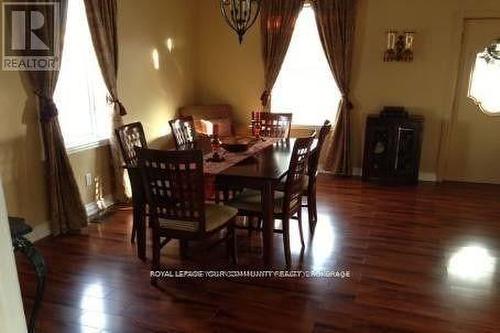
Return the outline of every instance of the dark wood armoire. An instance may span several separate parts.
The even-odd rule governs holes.
[[[363,169],[362,179],[366,181],[371,180],[376,180],[388,184],[414,184],[418,183],[419,168],[424,119],[422,116],[412,115],[408,114],[402,107],[387,107],[378,115],[368,115],[366,124]]]

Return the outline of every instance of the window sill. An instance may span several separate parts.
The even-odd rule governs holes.
[[[75,145],[67,147],[66,148],[67,154],[70,155],[77,154],[77,153],[96,148],[106,146],[110,144],[109,139],[101,139],[103,140],[99,140],[83,144]]]
[[[292,124],[291,128],[293,129],[291,130],[316,130],[322,127],[322,125],[298,125]]]

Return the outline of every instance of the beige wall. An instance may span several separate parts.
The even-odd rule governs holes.
[[[186,104],[192,103],[194,98],[194,52],[194,34],[195,6],[198,1],[172,0],[147,0],[143,1],[131,0],[120,0],[119,5],[120,65],[119,78],[119,92],[122,100],[128,111],[128,115],[124,118],[124,122],[142,121],[148,138],[156,146],[163,146],[168,143],[165,136],[170,132],[168,121],[173,118],[178,108]],[[152,49],[158,49],[160,57],[160,69],[155,71],[152,61]],[[172,39],[174,45],[171,53],[167,48],[166,43],[168,38]]]
[[[113,182],[112,172],[110,162],[110,151],[109,146],[103,146],[98,148],[86,150],[76,153],[70,154],[69,157],[70,161],[83,202],[87,204],[95,202],[99,199],[108,199],[112,198]],[[92,184],[87,187],[85,176],[89,172],[92,176]]]
[[[235,107],[236,121],[241,124],[248,124],[252,110],[260,109],[260,96],[263,84],[263,67],[261,58],[260,39],[260,28],[258,22],[245,36],[244,43],[240,46],[236,35],[226,24],[221,14],[218,1],[197,0],[197,18],[198,24],[196,61],[197,71],[196,81],[197,93],[197,101],[201,103],[227,103]]]
[[[351,92],[355,107],[352,113],[353,121],[352,154],[354,168],[361,166],[366,114],[377,112],[385,105],[404,105],[412,112],[424,115],[426,119],[421,168],[424,178],[433,180],[436,176],[444,131],[449,125],[460,46],[461,26],[463,17],[496,15],[500,9],[500,2],[492,0],[479,1],[469,0],[360,0],[356,37]],[[211,1],[200,1],[199,10],[200,26],[198,34],[199,45],[198,62],[197,96],[199,103],[228,102],[235,106],[238,120],[246,122],[252,110],[258,108],[263,78],[260,50],[259,26],[253,27],[242,46],[238,45],[235,35],[225,24],[216,3]],[[416,31],[415,61],[411,63],[384,63],[382,59],[385,43],[385,32],[389,29],[412,29]]]
[[[0,174],[3,181],[6,202],[9,214],[24,217],[33,224],[43,223],[48,220],[44,171],[44,165],[42,160],[41,143],[38,118],[31,100],[29,101],[19,73],[0,71],[0,109],[2,121],[0,123]]]
[[[455,56],[451,51],[454,47],[456,26],[459,8],[456,0],[433,1],[389,0],[361,0],[359,12],[354,64],[353,69],[352,96],[355,107],[353,114],[353,165],[359,167],[362,162],[362,152],[366,114],[380,111],[384,105],[399,105],[407,107],[410,111],[425,116],[425,129],[422,153],[421,173],[436,174],[438,154],[441,138],[441,130],[445,115],[450,106],[453,90],[453,64]],[[382,59],[385,43],[385,31],[389,29],[403,30],[408,29],[416,30],[415,59],[413,63],[384,63]]]
[[[176,111],[179,107],[193,102],[194,90],[194,28],[192,23],[194,19],[194,1],[172,0],[119,0],[118,7],[119,61],[118,85],[120,98],[127,109],[128,115],[123,118],[124,123],[142,121],[148,141],[154,147],[166,147],[169,143],[167,136],[170,131],[168,121],[174,117]],[[113,184],[109,165],[110,154],[108,146],[90,150],[70,155],[70,159],[84,203],[95,202],[96,189],[99,189],[102,197],[109,197],[112,193]],[[101,181],[100,185],[95,183],[90,186],[85,186],[85,176],[88,172]],[[152,58],[153,49],[158,50],[160,62],[159,71],[154,68]],[[169,37],[174,42],[171,53],[166,45]]]
[[[174,0],[119,0],[120,69],[119,74],[119,91],[121,98],[129,113],[124,119],[125,123],[141,119],[145,127],[146,134],[154,146],[163,146],[167,144],[165,136],[169,132],[168,123],[178,107],[193,102],[194,90],[193,39],[194,1]],[[0,174],[3,179],[6,199],[9,214],[24,216],[33,226],[48,222],[48,218],[44,171],[38,120],[33,101],[29,101],[19,73],[0,71],[0,107],[2,118],[0,125]],[[112,187],[109,166],[109,147],[102,147],[69,155],[84,203],[91,203],[95,197],[95,184],[89,187],[85,186],[85,174],[90,173],[101,180],[103,196],[109,195]],[[154,70],[151,55],[153,48],[158,48],[161,61],[160,70]],[[167,38],[173,38],[174,48],[170,54],[164,43]]]

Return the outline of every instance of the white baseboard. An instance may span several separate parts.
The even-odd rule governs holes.
[[[420,172],[419,175],[419,181],[430,182],[437,182],[437,175],[434,173],[424,172]],[[355,176],[362,176],[362,168],[358,168],[356,167],[352,169],[352,175]]]
[[[112,196],[113,195],[109,195],[104,197],[101,201],[96,201],[86,204],[85,207],[87,217],[90,217],[95,215],[99,213],[99,212],[108,208],[114,204],[114,200]]]
[[[420,172],[419,175],[419,179],[420,181],[429,182],[437,182],[437,177],[436,173]]]
[[[51,235],[50,229],[49,222],[45,222],[45,223],[40,224],[33,227],[33,231],[25,237],[30,241],[35,242]]]
[[[51,235],[50,227],[49,222],[44,222],[33,227],[33,231],[25,237],[30,241],[34,242],[38,241],[42,239]],[[85,205],[86,213],[88,217],[95,215],[101,210],[108,208],[115,203],[112,196],[105,196],[101,203],[93,202]]]

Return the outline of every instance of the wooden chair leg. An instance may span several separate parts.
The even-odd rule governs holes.
[[[298,225],[300,237],[302,249],[303,248],[305,247],[303,231],[302,224],[302,207],[300,207],[297,213],[298,221]]]
[[[160,237],[157,230],[153,227],[152,254],[152,266],[151,270],[154,272],[159,270],[160,268],[160,254],[161,248],[160,241]],[[153,286],[157,286],[157,278],[155,274],[152,274],[151,279],[151,283]]]
[[[140,200],[135,200],[133,207],[133,222],[131,240],[132,243],[137,242],[137,253],[138,257],[142,260],[146,260],[146,222],[147,224],[146,218],[145,205],[141,204]],[[149,217],[149,224],[153,223]]]
[[[287,219],[283,219],[283,234],[284,250],[286,266],[287,269],[290,269],[291,265],[291,259],[290,242],[289,235],[290,237],[289,228],[289,222],[288,217]]]
[[[316,191],[314,190],[311,195],[312,199],[313,215],[313,221],[316,223],[318,219],[317,214],[317,204],[316,195]]]
[[[236,234],[234,225],[235,223],[235,219],[233,219],[233,220],[228,226],[228,233],[226,237],[226,244],[228,256],[230,257],[232,263],[236,265],[238,263],[237,252],[237,247]]]
[[[138,226],[141,222],[141,219],[143,219],[145,214],[143,205],[141,203],[137,198],[133,203],[133,212],[132,217],[133,219],[132,226],[131,243],[135,243],[137,235],[137,230]]]
[[[254,217],[249,216],[245,217],[247,218],[247,222],[248,224],[247,228],[248,236],[251,237],[253,229],[253,221]]]
[[[188,252],[189,246],[189,242],[186,240],[180,240],[180,248],[179,246],[180,255],[181,259],[186,259],[189,257]]]
[[[312,198],[310,193],[307,193],[307,202],[308,218],[309,224],[311,227],[314,221],[314,212]]]
[[[134,219],[132,226],[131,240],[130,241],[133,245],[135,242],[137,231],[137,227]]]

